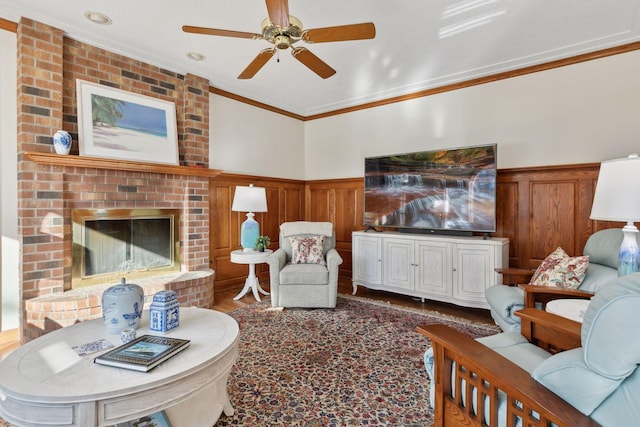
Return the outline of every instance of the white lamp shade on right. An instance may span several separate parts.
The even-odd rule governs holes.
[[[626,158],[607,161],[601,163],[590,219],[599,220],[627,222],[623,229],[623,238],[620,249],[619,256],[618,275],[621,276],[640,271],[640,250],[636,238],[639,229],[633,223],[640,220],[640,159],[637,154],[633,154]]]
[[[596,220],[631,222],[640,221],[640,157],[635,153],[626,158],[604,161],[601,164],[590,218]]]

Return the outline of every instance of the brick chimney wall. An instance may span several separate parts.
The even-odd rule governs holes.
[[[51,136],[59,129],[69,131],[74,141],[70,155],[78,155],[76,80],[80,79],[172,102],[176,105],[180,165],[207,168],[209,155],[209,85],[205,79],[189,74],[184,76],[65,37],[61,30],[23,17],[17,27],[18,53],[18,225],[21,253],[21,290],[23,305],[22,333],[24,342],[57,328],[100,316],[100,289],[80,298],[69,298],[71,283],[71,210],[75,208],[89,209],[124,208],[165,208],[182,210],[182,220],[180,226],[181,268],[183,272],[206,271],[209,266],[209,185],[206,177],[159,173],[137,172],[82,167],[81,156],[77,167],[36,164],[25,156],[25,152],[54,153]],[[213,275],[203,279],[164,286],[177,290],[181,304],[208,307],[213,301]]]

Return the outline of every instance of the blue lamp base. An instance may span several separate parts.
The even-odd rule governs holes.
[[[260,230],[258,222],[253,219],[254,213],[250,212],[246,214],[247,218],[241,225],[240,240],[241,246],[243,247],[243,251],[254,251],[255,247],[256,241],[260,234]]]
[[[624,235],[619,254],[619,260],[618,275],[622,276],[640,271],[640,250],[636,238],[638,231],[637,227],[632,223],[628,223],[622,230]]]

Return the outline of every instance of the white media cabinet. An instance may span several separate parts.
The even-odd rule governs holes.
[[[485,288],[501,283],[502,278],[494,269],[508,266],[509,240],[504,238],[465,237],[397,232],[358,231],[352,233],[353,293],[357,293],[357,286],[364,286],[370,289],[381,290],[450,303],[466,307],[489,308],[484,295]]]

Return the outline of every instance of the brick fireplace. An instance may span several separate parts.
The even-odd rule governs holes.
[[[61,30],[23,17],[18,26],[18,226],[20,242],[21,293],[23,302],[22,331],[23,342],[52,330],[101,315],[100,299],[103,289],[115,283],[104,283],[72,290],[72,211],[79,209],[168,209],[180,211],[179,238],[180,271],[130,281],[143,286],[147,298],[162,288],[177,291],[181,305],[208,307],[213,303],[213,273],[209,268],[209,177],[216,173],[208,169],[209,143],[209,86],[206,80],[194,75],[181,75],[67,38]],[[176,107],[180,166],[139,165],[134,162],[102,159],[89,159],[78,156],[78,137],[76,95],[76,78],[174,102]],[[68,130],[75,141],[69,156],[53,155],[52,135],[59,129]]]

